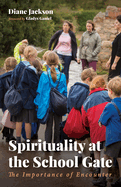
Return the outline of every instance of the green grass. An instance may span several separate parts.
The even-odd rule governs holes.
[[[96,71],[98,75],[101,75],[108,74],[108,71],[103,70],[101,71],[98,70]]]
[[[0,58],[0,68],[2,68],[4,64],[4,62],[6,58],[7,57],[4,57]]]

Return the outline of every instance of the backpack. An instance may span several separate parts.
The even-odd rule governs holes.
[[[75,138],[77,139],[82,137],[87,134],[89,134],[89,133],[84,126],[82,122],[82,117],[81,112],[73,107],[70,112],[66,121],[65,125],[63,129],[63,132],[70,138]]]
[[[67,97],[60,93],[57,89],[60,82],[61,76],[62,75],[60,72],[60,77],[57,85],[56,88],[51,87],[50,94],[50,101],[52,108],[57,115],[62,116],[66,114],[67,112]],[[48,72],[47,73],[49,78],[49,82],[50,82],[50,78]]]
[[[68,110],[67,112],[69,113],[73,107],[76,109],[80,110],[83,104],[83,103],[89,94],[89,86],[85,84],[80,82],[76,82],[72,87],[71,85],[71,88],[69,92],[67,103],[67,110]]]
[[[14,79],[14,84],[11,86],[9,88],[4,97],[4,103],[6,107],[10,113],[12,115],[16,115],[22,110],[23,106],[23,102],[20,92],[20,91],[22,91],[17,89],[17,85],[18,85],[22,76],[24,72],[24,70],[28,67],[25,67],[22,72],[20,76],[17,84],[15,84],[15,80]]]

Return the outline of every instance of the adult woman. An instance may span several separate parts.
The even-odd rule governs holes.
[[[121,74],[120,72],[121,70],[121,15],[117,16],[115,23],[115,25],[114,25],[118,32],[118,34],[114,40],[112,44],[112,53],[110,58],[106,64],[107,67],[111,67],[109,69],[109,74],[108,79],[110,79]]]
[[[79,48],[78,56],[77,59],[79,60],[77,60],[79,63],[81,58],[83,70],[85,67],[85,66],[89,67],[93,67],[93,68],[96,72],[96,64],[98,60],[98,57],[97,56],[100,51],[101,47],[101,39],[98,33],[96,32],[94,23],[90,20],[88,20],[86,24],[86,29],[88,30],[84,32],[82,36]]]
[[[52,37],[49,43],[49,50],[50,50],[53,43],[54,42],[55,42],[54,45],[53,50],[56,51],[60,59],[64,61],[64,65],[63,63],[64,68],[63,71],[66,76],[66,80],[68,84],[69,78],[69,67],[71,60],[75,60],[77,51],[77,46],[75,34],[73,32],[73,24],[68,21],[65,20],[63,24],[63,29],[56,32]]]

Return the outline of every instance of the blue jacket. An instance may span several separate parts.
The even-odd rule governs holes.
[[[17,85],[17,89],[21,91],[20,92],[23,102],[23,107],[26,109],[35,109],[34,100],[34,99],[36,96],[36,92],[39,80],[39,79],[35,71],[35,68],[32,66],[27,66],[31,64],[30,63],[26,61],[22,61],[24,62],[20,62],[13,71],[11,78],[11,85],[15,83],[16,84],[17,84],[19,79],[24,68],[26,67],[26,68],[23,73],[18,85]]]
[[[112,103],[108,103],[104,109],[104,110],[100,117],[99,122],[103,123],[101,124],[105,126],[106,126],[106,142],[105,146],[107,146],[116,142],[121,141],[121,123],[119,115],[116,109]],[[121,98],[115,98],[111,101],[115,103],[120,111],[121,113]]]
[[[67,112],[69,113],[73,107],[76,109],[80,110],[82,105],[83,105],[83,104],[85,100],[89,94],[89,86],[86,84],[80,82],[76,82],[71,88],[69,92],[67,103]]]
[[[8,71],[10,72],[7,72],[0,76],[0,108],[3,108],[1,109],[6,110],[6,108],[4,104],[4,96],[7,91],[8,90],[10,86],[11,78],[12,71]]]
[[[48,72],[43,72],[40,78],[37,91],[37,95],[34,101],[34,102],[37,107],[37,117],[38,119],[42,119],[45,115],[49,106],[50,100],[50,93],[51,87],[54,87],[54,89],[57,85],[60,77],[60,73],[58,69],[56,68],[55,67],[57,75],[57,79],[55,83],[53,82],[50,71],[50,69],[49,67],[48,74],[49,72],[50,81],[49,83],[49,79],[47,73]],[[66,79],[65,74],[61,73],[61,77],[60,82],[58,86],[58,91],[62,94],[66,96],[67,96],[67,90]]]

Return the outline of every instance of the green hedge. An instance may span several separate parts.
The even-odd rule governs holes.
[[[74,18],[77,19],[77,22],[79,26],[79,31],[85,31],[86,29],[86,21],[89,20],[93,20],[93,19],[97,14],[99,11],[95,10],[90,11],[86,10],[84,11],[82,11],[78,13],[76,13],[72,14],[76,17]]]

